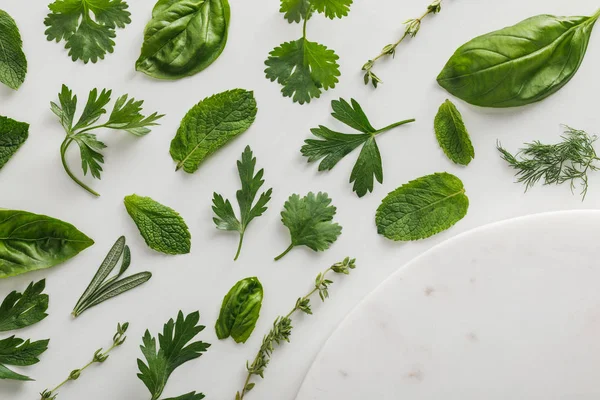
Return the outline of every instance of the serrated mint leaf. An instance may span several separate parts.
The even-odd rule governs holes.
[[[175,137],[171,142],[170,153],[173,159],[177,164],[176,170],[183,168],[186,173],[194,173],[206,158],[250,128],[256,117],[257,107],[253,92],[242,89],[234,89],[211,96],[201,101],[190,110],[183,119]]]
[[[458,164],[467,166],[475,156],[474,149],[460,113],[456,107],[450,100],[446,100],[440,107],[434,121],[434,126],[436,137],[441,148],[451,161]]]
[[[327,17],[331,19],[337,18],[341,18],[348,15],[350,7],[353,2],[352,0],[310,0],[311,5],[319,12],[324,14]]]
[[[47,294],[41,294],[45,288],[45,280],[41,280],[36,283],[30,283],[23,293],[13,291],[7,295],[0,306],[0,332],[19,329],[32,325],[46,318],[48,314],[46,313],[49,299]]]
[[[9,14],[0,9],[0,82],[6,85],[12,89],[16,90],[23,84],[27,71],[27,60],[22,48],[23,45],[19,30],[14,20]]]
[[[149,247],[157,251],[167,254],[186,254],[190,252],[191,246],[191,235],[185,222],[181,216],[174,210],[157,202],[149,197],[142,197],[134,194],[129,196],[125,197],[124,202],[126,209],[138,228],[140,233]]]
[[[28,138],[29,124],[22,122],[20,122],[0,115],[0,170],[4,166],[23,144]]]
[[[236,343],[245,343],[252,333],[255,327],[259,317],[263,299],[263,287],[257,277],[250,277],[239,281],[233,286],[224,298],[221,307],[219,316],[215,326],[217,337],[222,340],[231,336]]]
[[[463,184],[457,177],[448,173],[437,173],[416,179],[400,187],[386,196],[379,207],[376,214],[376,224],[378,233],[389,239],[397,241],[409,241],[422,239],[432,236],[449,228],[455,224],[466,215],[469,204]]]
[[[309,12],[311,8],[310,0],[281,0],[280,12],[284,14],[284,18],[287,19],[289,23],[295,22],[297,23],[306,18],[309,17]]]

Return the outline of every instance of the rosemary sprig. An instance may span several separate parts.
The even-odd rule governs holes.
[[[395,57],[396,49],[407,37],[415,37],[420,29],[422,20],[429,14],[435,14],[441,12],[441,4],[442,0],[435,0],[427,7],[427,11],[418,18],[414,19],[410,19],[404,22],[405,28],[405,32],[397,42],[386,45],[375,58],[369,60],[363,65],[362,70],[365,71],[364,80],[366,86],[370,81],[375,89],[379,84],[384,82],[373,72],[373,68],[376,62],[381,58],[387,56]]]
[[[590,135],[584,131],[565,126],[565,133],[561,136],[562,141],[555,144],[544,144],[539,141],[528,143],[514,155],[506,150],[498,143],[497,147],[502,157],[510,166],[516,170],[517,182],[525,184],[527,190],[541,180],[544,185],[570,183],[571,191],[575,190],[578,180],[582,188],[581,193],[583,201],[588,191],[588,172],[600,169],[594,162],[600,161],[592,144],[598,139],[596,135]]]
[[[268,334],[264,336],[261,346],[256,356],[251,364],[246,363],[247,376],[242,390],[237,392],[235,396],[235,400],[243,400],[245,395],[253,389],[255,385],[251,380],[253,376],[259,376],[264,379],[264,374],[276,345],[289,341],[293,327],[291,317],[297,310],[312,315],[310,303],[310,297],[317,292],[322,301],[329,297],[329,286],[334,282],[326,278],[327,274],[331,271],[335,273],[348,275],[351,269],[355,269],[355,260],[348,257],[341,262],[336,263],[323,272],[318,274],[315,280],[314,288],[306,295],[298,299],[293,309],[285,316],[280,316],[275,319],[272,329]]]
[[[105,351],[101,348],[96,351],[91,361],[82,367],[83,368],[73,370],[65,380],[51,390],[46,389],[40,393],[41,397],[41,400],[52,400],[56,399],[59,389],[69,381],[73,381],[78,379],[83,371],[95,363],[103,363],[109,357],[109,353],[115,348],[121,345],[125,342],[126,338],[125,334],[130,323],[126,322],[121,325],[120,322],[117,326],[117,331],[113,337],[113,344]]]

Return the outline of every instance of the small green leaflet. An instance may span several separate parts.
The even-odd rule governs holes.
[[[48,6],[51,11],[44,20],[44,24],[48,27],[45,32],[48,41],[65,41],[65,48],[69,50],[69,54],[73,61],[81,60],[86,64],[90,61],[95,64],[99,59],[104,59],[106,53],[113,53],[115,42],[112,40],[116,37],[115,28],[125,28],[131,21],[127,3],[121,0],[56,0]]]
[[[450,100],[446,100],[440,107],[434,121],[434,129],[439,145],[450,160],[457,164],[464,165],[468,165],[475,156],[473,147],[467,130],[464,124],[461,114],[456,107]]]
[[[48,294],[41,294],[45,288],[45,280],[41,280],[36,283],[31,282],[23,293],[13,291],[7,295],[0,306],[0,332],[19,329],[35,324],[47,317],[47,311],[49,299]]]
[[[0,82],[6,85],[12,89],[16,90],[23,84],[27,71],[27,60],[22,48],[22,41],[19,30],[14,20],[9,14],[0,9],[0,49],[3,49],[0,53]]]
[[[4,166],[23,144],[28,138],[29,124],[22,122],[20,122],[0,115],[0,168],[1,170]]]
[[[179,311],[176,322],[172,318],[164,325],[163,333],[158,335],[158,352],[156,340],[147,329],[143,337],[143,343],[140,347],[145,359],[146,363],[140,359],[137,360],[139,370],[138,377],[146,386],[152,395],[151,400],[159,399],[172,372],[181,365],[191,360],[198,358],[209,349],[210,344],[199,341],[188,343],[206,327],[198,324],[200,316],[198,311],[194,312],[184,318],[183,312]],[[192,392],[172,399],[177,400],[198,400],[204,397],[201,393]]]
[[[250,277],[239,281],[232,287],[223,300],[218,319],[215,326],[216,334],[219,339],[224,339],[230,336],[234,339],[236,343],[245,343],[252,333],[259,317],[263,298],[263,288],[257,277]]]
[[[374,185],[374,177],[379,183],[383,183],[383,170],[381,156],[375,138],[379,134],[401,125],[416,121],[411,119],[398,122],[378,130],[373,127],[359,104],[353,98],[350,105],[345,99],[332,100],[333,117],[352,128],[362,132],[361,134],[351,134],[339,133],[321,125],[317,128],[310,129],[312,133],[321,140],[307,139],[300,152],[311,162],[322,160],[319,166],[319,171],[330,170],[343,158],[359,146],[364,145],[350,176],[350,183],[354,183],[353,189],[359,197],[363,197],[367,192],[372,192]]]
[[[463,184],[456,176],[444,172],[425,176],[412,181],[396,189],[384,198],[376,213],[376,224],[378,233],[389,239],[397,241],[411,241],[427,238],[443,231],[454,225],[466,215],[469,204]]]
[[[329,198],[327,193],[320,192],[316,195],[311,192],[302,198],[296,194],[292,195],[284,205],[284,209],[281,214],[283,224],[289,229],[291,238],[291,244],[284,252],[274,259],[279,260],[289,252],[293,247],[303,245],[308,247],[314,251],[323,251],[327,249],[336,241],[342,230],[342,227],[332,221],[336,213],[336,208],[331,205],[332,200]]]
[[[234,260],[238,260],[242,246],[244,235],[247,227],[253,219],[261,216],[267,209],[267,203],[271,200],[272,188],[262,193],[254,206],[253,205],[259,190],[264,183],[264,170],[260,169],[255,175],[256,159],[248,145],[242,154],[242,158],[237,162],[237,166],[240,178],[242,188],[236,192],[236,197],[239,205],[240,213],[240,219],[237,218],[229,200],[225,200],[220,194],[213,193],[213,205],[212,209],[216,216],[213,220],[217,228],[223,230],[239,232],[240,238],[237,252],[235,256]]]
[[[192,173],[196,171],[204,160],[219,149],[250,128],[256,117],[257,107],[253,92],[242,89],[234,89],[211,96],[201,101],[190,110],[183,119],[175,137],[171,142],[170,153],[173,159],[177,163],[176,170],[183,168],[185,172]]]
[[[182,217],[174,210],[157,202],[149,197],[142,197],[134,194],[129,196],[125,197],[124,202],[127,211],[137,226],[140,233],[149,247],[157,251],[167,254],[186,254],[190,252],[191,248],[191,236],[188,228]]]
[[[280,12],[284,14],[284,18],[290,23],[294,22],[298,23],[302,20],[307,18],[311,9],[310,0],[281,0]]]
[[[353,2],[352,0],[309,0],[311,5],[317,12],[322,13],[327,17],[331,19],[337,18],[341,18],[348,15],[350,7]]]
[[[33,381],[30,377],[19,374],[9,369],[6,365],[17,366],[32,366],[40,361],[38,357],[47,350],[49,340],[43,340],[32,342],[29,340],[25,340],[12,336],[0,341],[0,379],[27,381]]]

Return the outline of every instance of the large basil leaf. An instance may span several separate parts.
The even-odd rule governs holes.
[[[576,73],[583,60],[594,24],[600,15],[600,11],[592,17],[559,17],[548,15],[540,15],[525,20],[515,25],[476,38],[461,46],[453,55],[437,78],[438,83],[452,94],[469,103],[485,107],[512,107],[525,105],[544,99],[562,88]]]
[[[0,209],[0,278],[5,278],[33,271],[52,267],[70,259],[93,244],[94,241],[78,230],[73,225],[47,216],[35,214],[23,211],[7,210]]]
[[[152,18],[146,26],[141,54],[136,63],[136,69],[153,77],[163,79],[177,79],[198,73],[214,62],[222,52],[226,44],[227,40],[230,11],[228,0],[159,0],[153,10]]]
[[[259,316],[263,298],[263,288],[257,277],[250,277],[242,280],[236,283],[227,294],[222,303],[220,314],[215,327],[218,339],[224,339],[230,336],[238,343],[245,343],[250,336],[254,329]]]

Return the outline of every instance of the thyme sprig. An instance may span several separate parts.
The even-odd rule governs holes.
[[[442,0],[434,0],[427,8],[427,10],[418,18],[408,20],[403,23],[405,26],[405,31],[398,41],[387,45],[382,49],[379,55],[369,60],[363,65],[362,70],[365,71],[364,80],[366,86],[370,81],[375,89],[379,84],[384,82],[373,72],[373,67],[378,60],[386,56],[390,56],[395,57],[396,49],[407,37],[415,37],[421,28],[421,22],[427,15],[439,13],[441,10],[441,4]]]
[[[289,341],[293,327],[291,317],[296,311],[301,311],[312,316],[312,310],[310,304],[310,297],[317,292],[322,301],[329,298],[329,286],[334,282],[327,278],[327,274],[331,271],[335,273],[349,275],[350,271],[355,268],[355,259],[351,259],[347,256],[344,260],[333,265],[323,272],[318,274],[315,280],[314,287],[308,294],[303,297],[298,298],[294,307],[286,316],[280,316],[275,319],[271,331],[264,337],[260,348],[252,363],[246,363],[247,376],[242,390],[237,392],[235,396],[235,400],[243,400],[245,395],[253,389],[255,385],[251,380],[253,376],[259,376],[264,379],[264,373],[270,361],[273,352],[276,346]]]

